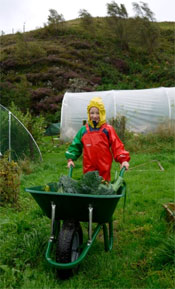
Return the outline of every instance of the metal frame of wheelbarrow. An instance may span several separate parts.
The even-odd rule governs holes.
[[[123,179],[123,184],[119,186],[115,195],[101,195],[79,194],[61,193],[56,191],[53,183],[48,184],[51,191],[45,191],[45,186],[26,188],[25,191],[30,192],[33,197],[48,218],[51,218],[51,232],[46,251],[45,256],[49,264],[57,268],[57,269],[65,272],[71,270],[83,261],[89,251],[101,229],[103,229],[104,245],[105,250],[108,251],[112,249],[113,243],[113,224],[112,217],[118,202],[121,197],[124,197],[124,205],[125,207],[126,195],[126,184]],[[63,226],[66,220],[73,220],[73,224],[77,222],[88,222],[88,240],[81,245],[81,250],[75,258],[69,262],[60,263],[53,260],[51,256],[53,245],[56,244],[57,239],[60,235],[61,230],[58,225],[62,219],[63,221]],[[123,178],[125,167],[119,172],[119,177]],[[69,176],[72,177],[72,167],[69,171]],[[98,223],[93,231],[92,224]],[[73,253],[73,246],[71,249],[71,253]],[[61,251],[62,254],[65,251]],[[71,228],[69,232],[71,233]]]
[[[71,269],[81,263],[86,256],[95,240],[97,236],[101,229],[102,227],[103,229],[104,245],[105,251],[109,251],[112,249],[113,245],[113,222],[111,217],[111,219],[108,223],[109,227],[107,229],[107,224],[105,223],[98,223],[95,228],[93,233],[92,231],[93,215],[93,206],[89,203],[88,210],[89,214],[88,219],[88,239],[87,243],[84,247],[78,258],[75,261],[67,263],[61,263],[54,261],[51,257],[51,253],[53,246],[54,243],[56,239],[55,234],[55,222],[56,206],[53,201],[51,204],[51,233],[50,237],[46,251],[45,256],[49,264],[57,268],[58,269]],[[117,195],[118,198],[125,197],[126,197],[126,184],[122,187],[122,191],[121,194]],[[123,176],[125,169],[124,167],[120,172],[119,176],[123,177]],[[72,174],[70,171],[69,175],[71,176]],[[124,203],[125,205],[125,201],[124,199]]]

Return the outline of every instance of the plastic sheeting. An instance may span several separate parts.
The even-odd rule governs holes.
[[[122,90],[100,91],[92,92],[74,93],[66,92],[63,99],[61,113],[61,132],[60,136],[64,141],[68,141],[72,140],[76,133],[87,119],[87,106],[91,98],[97,96],[102,98],[106,109],[106,116],[108,123],[112,118],[116,118],[118,115],[126,117],[126,128],[131,131],[139,133],[145,133],[156,130],[157,126],[170,120],[175,120],[175,87],[167,88],[161,87],[157,88],[136,90]]]

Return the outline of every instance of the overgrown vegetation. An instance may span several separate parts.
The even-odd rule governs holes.
[[[64,16],[53,9],[49,10],[48,22],[43,28],[28,32],[1,36],[1,103],[5,106],[9,108],[12,100],[25,114],[28,108],[32,115],[44,115],[48,124],[60,121],[60,111],[62,99],[65,91],[86,91],[120,89],[139,89],[166,86],[170,87],[174,85],[174,69],[173,65],[174,45],[174,23],[159,23],[155,21],[154,14],[144,2],[134,3],[135,16],[131,18],[128,17],[127,7],[122,4],[118,5],[115,1],[107,4],[107,16],[103,18],[93,18],[87,10],[83,9],[79,10],[79,18],[71,21],[65,21]]]
[[[0,158],[0,206],[1,206],[5,204],[10,204],[14,207],[17,206],[19,197],[20,187],[20,168],[18,164],[17,163],[13,161],[9,162],[7,155],[4,155],[4,156]]]
[[[117,117],[116,118],[112,118],[109,122],[114,128],[118,135],[121,140],[122,140],[123,142],[126,137],[126,117],[123,116],[118,113]]]
[[[40,143],[42,138],[45,131],[45,121],[44,117],[39,115],[40,116],[35,117],[30,113],[28,109],[27,109],[26,113],[24,113],[16,106],[14,102],[12,102],[9,108],[9,109],[23,124],[29,131],[32,135],[37,143]]]

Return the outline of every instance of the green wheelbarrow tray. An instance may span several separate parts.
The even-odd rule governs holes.
[[[112,249],[113,239],[113,230],[112,217],[114,213],[115,209],[120,198],[125,196],[126,192],[126,183],[123,181],[119,186],[117,190],[115,195],[98,195],[78,194],[60,193],[55,191],[56,183],[50,183],[48,184],[50,191],[48,192],[44,191],[45,186],[38,186],[24,189],[27,192],[29,192],[38,204],[46,216],[52,220],[51,229],[51,234],[46,252],[46,258],[49,263],[55,267],[63,269],[72,268],[78,264],[83,260],[86,255],[99,232],[101,228],[103,228],[104,238],[104,242],[105,250],[107,251]],[[51,259],[51,252],[53,244],[55,240],[55,222],[58,220],[72,220],[82,222],[89,222],[89,238],[87,243],[81,253],[78,259],[73,262],[67,263],[58,263]],[[92,235],[92,223],[97,223],[96,227]],[[125,170],[124,167],[120,172],[119,177],[122,178]],[[110,224],[109,225],[109,229],[107,229],[106,223]]]
[[[119,200],[123,195],[122,188],[119,189],[118,194],[114,195],[96,195],[76,194],[60,193],[52,191],[53,192],[46,192],[42,190],[43,186],[37,186],[39,187],[27,188],[26,191],[31,193],[31,194],[40,207],[47,216],[47,217],[51,218],[51,203],[54,203],[56,206],[55,218],[61,220],[73,219],[79,221],[88,222],[88,210],[89,206],[93,207],[93,222],[100,223],[104,223],[110,221]],[[47,185],[55,185],[53,183]]]

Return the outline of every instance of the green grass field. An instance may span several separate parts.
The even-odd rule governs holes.
[[[124,177],[127,184],[127,200],[125,209],[123,213],[123,199],[118,203],[114,216],[114,244],[111,252],[105,252],[102,232],[97,238],[88,255],[80,265],[78,273],[68,280],[63,281],[56,278],[55,269],[49,266],[44,256],[48,240],[50,236],[50,220],[44,216],[41,210],[29,193],[25,192],[24,188],[46,184],[53,181],[57,181],[62,174],[66,175],[68,171],[64,154],[67,145],[53,146],[49,138],[45,138],[45,142],[42,147],[43,162],[39,164],[32,164],[28,171],[33,171],[29,174],[21,174],[21,188],[18,208],[13,208],[9,206],[1,207],[0,214],[1,229],[0,234],[0,243],[1,251],[0,266],[1,280],[0,288],[40,289],[73,288],[144,288],[174,288],[174,257],[175,251],[173,231],[172,226],[167,222],[164,209],[162,205],[169,202],[174,202],[175,174],[175,161],[173,150],[163,152],[154,150],[155,153],[131,152],[130,170],[126,172]],[[81,159],[79,159],[73,172],[73,177],[78,179],[82,173]],[[119,165],[114,163],[112,169],[113,178],[116,168],[119,173]],[[87,224],[81,223],[85,234],[87,234]],[[165,169],[162,171],[159,164]]]

